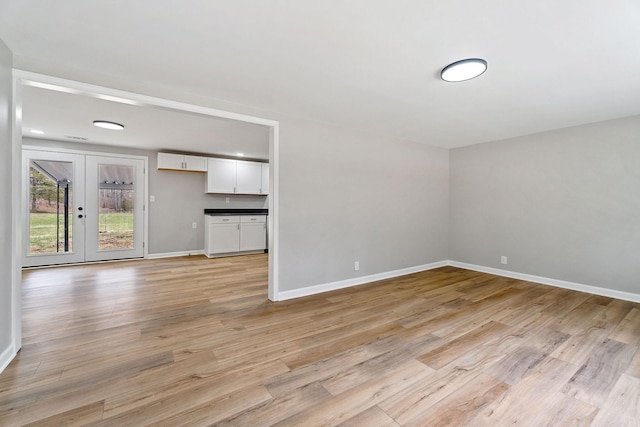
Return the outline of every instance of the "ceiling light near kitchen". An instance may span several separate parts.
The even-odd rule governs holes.
[[[487,64],[486,60],[478,58],[468,58],[450,64],[441,70],[441,76],[442,80],[450,82],[457,82],[469,80],[479,76],[485,72],[487,68]]]
[[[30,132],[34,134],[41,135],[43,135],[45,132],[41,130],[33,129],[31,129]]]
[[[124,125],[114,122],[99,120],[94,120],[93,124],[98,127],[111,130],[120,130],[124,129]]]

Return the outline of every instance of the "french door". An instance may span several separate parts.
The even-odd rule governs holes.
[[[23,154],[23,189],[24,247],[23,266],[35,266],[144,257],[144,160],[136,158],[89,155],[24,149]]]

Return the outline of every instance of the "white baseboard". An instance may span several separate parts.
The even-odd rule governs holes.
[[[155,259],[166,258],[179,257],[197,255],[204,255],[204,250],[196,250],[192,251],[184,251],[176,252],[162,253],[148,254],[146,259]]]
[[[448,260],[418,266],[344,280],[287,291],[279,292],[276,301],[282,301],[360,285],[372,282],[396,277],[446,266],[450,266],[506,277],[562,288],[623,300],[640,303],[640,294],[626,292],[560,280],[516,272],[460,262]]]
[[[577,283],[554,279],[493,268],[453,261],[448,261],[448,265],[456,267],[481,272],[501,276],[543,284],[602,296],[623,300],[640,303],[640,294],[632,293],[587,285]]]
[[[412,267],[386,272],[323,284],[303,288],[287,291],[277,293],[277,301],[282,301],[321,293],[355,286],[372,282],[401,276],[442,267],[448,265],[448,261],[443,261]]]
[[[16,355],[16,353],[13,344],[10,344],[0,355],[0,372],[1,374],[4,370],[6,368]]]

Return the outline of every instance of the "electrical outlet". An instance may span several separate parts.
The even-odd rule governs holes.
[[[150,195],[149,198],[149,202],[155,202],[155,195]]]
[[[360,267],[359,261],[355,261],[354,264],[354,271],[359,271]]]
[[[225,198],[225,203],[230,203],[230,198],[228,197]]]
[[[501,264],[506,265],[507,263],[507,256],[501,256]]]
[[[193,222],[192,224],[192,228],[195,229],[197,228],[197,222]]]

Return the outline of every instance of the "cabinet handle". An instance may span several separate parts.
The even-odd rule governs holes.
[[[237,230],[240,230],[240,224],[237,225]]]
[[[234,185],[234,189],[233,192],[236,193],[236,188]]]

